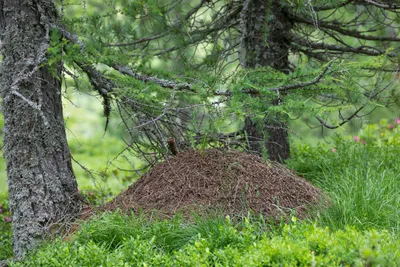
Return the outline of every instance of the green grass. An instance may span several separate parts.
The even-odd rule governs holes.
[[[186,222],[178,217],[165,221],[151,221],[145,218],[116,214],[107,214],[83,225],[81,230],[67,242],[60,239],[46,245],[32,254],[23,262],[10,264],[10,266],[152,266],[346,266],[396,266],[400,264],[400,240],[386,231],[358,231],[350,227],[337,231],[311,223],[294,222],[290,224],[285,224],[272,228],[260,218],[245,219],[235,222],[222,218],[201,219],[193,223]]]
[[[305,146],[298,147],[295,151],[296,156],[289,162],[290,166],[328,193],[331,199],[331,205],[326,211],[319,213],[319,220],[324,224],[335,229],[342,229],[349,225],[362,229],[368,229],[372,228],[385,229],[399,233],[400,227],[400,166],[398,159],[400,152],[400,146],[391,144],[377,146],[373,143],[364,145],[351,141],[339,141],[333,145],[313,147]],[[335,147],[336,151],[332,152],[331,147]]]

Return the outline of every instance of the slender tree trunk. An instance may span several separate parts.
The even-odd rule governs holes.
[[[252,68],[269,66],[284,73],[290,73],[289,60],[288,58],[289,54],[288,42],[285,38],[287,32],[291,30],[292,25],[289,19],[283,12],[278,0],[245,0],[243,6],[241,17],[241,31],[240,59],[241,65],[245,68]],[[251,118],[247,118],[245,124],[245,131],[247,132],[249,141],[249,150],[261,155],[263,147],[260,142],[263,142],[265,132],[267,139],[264,145],[271,160],[282,162],[290,156],[290,150],[287,125],[281,114],[274,114],[276,116],[265,118],[264,125],[258,125],[258,123],[252,122]],[[270,104],[278,105],[280,101],[278,94],[276,99],[272,99]]]
[[[39,240],[46,236],[52,224],[73,220],[79,213],[83,202],[78,190],[71,163],[71,158],[66,138],[63,116],[61,96],[61,82],[42,64],[46,62],[46,53],[49,46],[50,23],[56,22],[57,16],[57,11],[52,0],[0,0],[0,35],[3,46],[3,60],[0,71],[0,95],[2,99],[2,110],[5,120],[4,154],[7,162],[8,184],[9,199],[13,223],[13,245],[16,256],[21,257],[29,250],[36,246]]]

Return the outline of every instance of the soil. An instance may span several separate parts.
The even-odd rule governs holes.
[[[205,211],[217,211],[225,215],[238,216],[245,215],[249,212],[275,218],[291,214],[294,210],[298,218],[307,217],[307,207],[319,205],[322,198],[322,192],[303,178],[299,177],[292,171],[280,164],[272,162],[266,162],[260,157],[242,152],[232,150],[228,151],[221,151],[214,149],[199,151],[186,151],[170,157],[154,167],[126,190],[104,206],[103,210],[113,211],[119,209],[123,211],[144,212],[157,212],[169,216],[179,212],[187,213],[193,211],[197,213]]]

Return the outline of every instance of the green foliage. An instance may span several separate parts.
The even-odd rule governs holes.
[[[178,218],[165,221],[151,221],[142,217],[137,218],[118,214],[107,214],[83,225],[81,231],[75,234],[70,242],[57,240],[32,253],[24,262],[13,262],[9,266],[198,266],[372,266],[395,266],[400,264],[399,239],[387,232],[374,230],[364,231],[358,231],[353,228],[347,228],[343,230],[333,231],[328,228],[308,223],[293,223],[272,231],[261,231],[259,219],[244,219],[234,224],[230,219],[207,219],[194,223],[188,223]]]
[[[0,261],[11,257],[13,254],[11,239],[11,217],[8,205],[8,199],[6,195],[1,193],[0,194],[0,249]]]
[[[400,167],[398,163],[398,156],[400,152],[399,139],[399,124],[388,124],[383,121],[378,125],[369,125],[357,136],[341,139],[337,138],[333,144],[320,144],[314,147],[307,145],[298,145],[292,149],[293,155],[292,159],[288,162],[289,166],[321,188],[328,193],[332,201],[328,209],[320,214],[320,221],[329,226],[336,229],[342,229],[347,225],[351,225],[361,229],[380,228],[398,232],[400,231],[400,181]]]
[[[380,97],[372,93],[382,86],[379,81],[372,78],[364,79],[371,76],[371,69],[378,69],[383,66],[386,59],[382,56],[366,62],[338,61],[333,61],[318,68],[311,69],[305,65],[299,66],[290,74],[284,74],[271,68],[262,68],[237,71],[227,82],[231,83],[233,95],[228,103],[228,107],[225,111],[226,115],[233,113],[239,118],[251,115],[255,120],[271,117],[275,114],[284,114],[288,118],[298,119],[300,115],[312,118],[318,116],[334,127],[343,120],[343,115],[355,113],[355,106],[363,106],[363,110],[371,110],[385,103],[384,97],[390,95],[395,90],[380,94]],[[267,99],[277,99],[281,100],[279,105],[273,104]],[[284,91],[291,86],[295,86],[295,90]],[[339,109],[342,117],[335,118]],[[319,82],[310,83],[319,77]],[[253,93],[243,93],[250,90],[254,90]],[[387,78],[391,78],[390,74]]]
[[[75,77],[73,86],[81,91],[89,89],[100,90],[104,80],[89,81],[86,76],[94,76],[83,69],[82,65],[96,68],[103,77],[112,82],[113,92],[107,95],[125,111],[119,114],[125,117],[127,131],[145,153],[165,154],[166,148],[163,140],[178,132],[182,135],[180,139],[188,143],[200,135],[203,142],[198,146],[205,147],[216,140],[215,136],[240,131],[245,117],[250,117],[260,124],[273,120],[279,115],[279,119],[287,122],[303,115],[308,118],[318,116],[328,124],[336,127],[360,108],[366,112],[397,98],[392,73],[379,72],[381,68],[389,69],[393,65],[387,56],[394,51],[389,41],[381,54],[375,56],[359,55],[338,58],[334,48],[334,62],[314,65],[313,56],[324,59],[322,49],[311,49],[309,45],[303,52],[300,43],[290,42],[292,70],[288,75],[268,67],[255,69],[241,68],[238,56],[242,41],[239,19],[240,9],[228,1],[203,2],[195,4],[191,1],[136,1],[116,0],[111,3],[104,1],[85,2],[81,5],[64,5],[63,23],[68,30],[76,34],[84,45],[84,49],[61,38],[57,32],[52,33],[52,44],[49,49],[50,65],[61,59]],[[278,1],[289,13],[313,21],[318,25],[319,14],[326,19],[333,19],[328,24],[351,33],[355,31],[347,20],[355,15],[353,8],[325,16],[324,11],[313,10],[311,6],[319,7],[334,6],[341,1],[315,1],[309,5],[303,0],[293,1]],[[348,47],[358,38],[338,35],[340,42],[320,31],[306,25],[293,27],[293,34],[309,38],[310,44],[322,41],[331,47],[334,43],[340,47],[350,39]],[[129,67],[133,73],[178,82],[187,82],[193,85],[190,91],[167,87],[135,77],[129,77],[114,69],[115,64]],[[379,18],[361,16],[367,21],[359,26],[380,24]],[[177,129],[186,115],[192,119],[189,124]],[[229,97],[215,95],[218,90],[229,93]],[[257,96],[243,92],[249,89],[257,91]],[[289,90],[275,90],[286,86],[295,86]],[[366,40],[365,49],[369,43],[373,47],[378,44]],[[146,124],[147,128],[134,126]],[[187,112],[184,116],[178,110]],[[324,60],[329,61],[329,55]],[[344,24],[342,29],[339,22]]]
[[[73,236],[71,243],[60,240],[47,244],[22,263],[14,263],[10,266],[183,266],[271,266],[285,264],[289,266],[364,266],[368,265],[395,266],[400,264],[398,248],[400,198],[400,168],[397,163],[400,148],[397,143],[399,124],[382,121],[378,124],[368,126],[356,136],[337,139],[331,144],[321,144],[316,147],[305,145],[298,145],[292,150],[293,156],[288,165],[330,194],[331,203],[328,209],[317,214],[317,224],[299,223],[294,220],[289,224],[270,224],[261,218],[252,218],[234,222],[228,218],[204,218],[198,217],[194,223],[189,223],[178,217],[166,221],[150,220],[144,216],[137,217],[115,214],[105,214],[83,225],[80,231]],[[11,224],[2,220],[0,224],[2,228],[0,241],[4,248],[0,254],[3,259],[12,256],[11,241]],[[73,144],[71,148],[74,152],[95,160],[101,155],[101,149],[86,152]],[[98,203],[102,198],[98,191],[88,188],[81,191],[94,203]],[[9,216],[5,196],[1,203],[6,213],[0,216]],[[92,143],[89,147],[100,147]]]
[[[372,144],[377,147],[383,147],[381,148],[390,147],[395,147],[400,145],[400,118],[397,118],[394,122],[389,122],[385,118],[378,123],[373,124],[369,124],[363,129],[359,132],[358,136],[355,136],[355,141],[359,142],[362,144]]]
[[[327,66],[313,65],[311,61],[313,50],[302,54],[298,48],[292,49],[294,71],[288,75],[269,68],[235,70],[239,66],[236,46],[230,47],[229,43],[240,43],[240,28],[230,27],[241,23],[220,18],[239,18],[240,10],[235,14],[225,12],[237,7],[226,1],[209,3],[185,18],[193,9],[193,1],[137,1],[117,0],[108,1],[79,1],[83,5],[63,2],[63,23],[66,28],[80,37],[85,49],[64,39],[58,31],[52,30],[47,65],[54,73],[60,61],[65,65],[69,78],[65,82],[67,86],[87,93],[93,86],[79,65],[94,67],[115,86],[109,96],[120,104],[135,103],[125,117],[132,118],[126,128],[141,124],[133,115],[140,113],[150,119],[170,115],[174,109],[187,109],[192,106],[209,105],[202,109],[190,108],[189,142],[196,132],[201,133],[200,148],[211,145],[208,137],[239,130],[244,117],[251,116],[254,121],[261,122],[277,114],[284,120],[304,114],[310,117],[319,116],[334,127],[361,105],[366,112],[396,99],[396,91],[385,90],[393,75],[378,72],[383,68],[393,66],[385,54],[372,58],[353,56],[335,61],[319,82],[284,93],[271,89],[310,82],[321,74]],[[356,138],[337,139],[334,144],[315,147],[303,145],[294,148],[289,166],[328,192],[332,201],[331,206],[318,216],[321,223],[339,231],[332,232],[314,225],[290,225],[265,234],[266,224],[253,221],[234,225],[229,221],[215,219],[188,224],[177,218],[170,221],[150,222],[142,218],[112,215],[103,216],[84,226],[71,243],[59,241],[38,251],[26,266],[112,266],[135,265],[189,266],[226,265],[230,266],[289,265],[395,265],[399,259],[398,254],[392,253],[398,245],[383,229],[399,233],[400,185],[398,160],[399,150],[399,125],[382,123],[366,127]],[[112,135],[105,143],[101,141],[102,127],[95,127],[79,141],[69,137],[71,151],[75,159],[85,165],[92,174],[74,164],[81,191],[93,204],[99,204],[134,181],[139,176],[119,170],[142,166],[143,162],[134,157],[132,165],[114,159],[125,147],[118,139],[127,135],[112,120],[108,133]],[[372,18],[361,24],[377,29],[377,23],[389,19],[385,13],[372,15],[352,8],[331,13],[318,12],[305,0],[280,1],[288,11],[305,19],[332,18],[332,28],[347,20],[352,21],[356,12],[357,19]],[[136,73],[181,82],[189,82],[194,86],[191,92],[162,87],[154,82],[144,82],[117,72],[112,66],[116,63],[128,66]],[[0,259],[11,255],[11,225],[3,219],[9,216],[6,202],[2,199],[4,213],[0,214],[1,246]],[[309,29],[304,25],[292,30],[304,37],[307,32],[314,42],[337,43],[317,28],[318,20]],[[152,147],[146,138],[140,139],[144,132],[134,129],[131,138],[144,152],[165,152],[165,148],[158,144]],[[313,6],[334,5],[345,1],[331,0],[327,1],[315,0]],[[217,89],[233,93],[226,99],[214,96]],[[349,47],[360,39],[344,36],[342,41]],[[66,124],[84,128],[76,118],[85,117],[80,114]],[[366,47],[383,46],[366,40],[362,45]],[[209,107],[214,100],[225,100],[223,104]],[[256,90],[257,96],[243,92],[248,89]],[[353,26],[343,25],[343,30],[355,31]],[[386,42],[386,54],[395,51]],[[279,105],[271,104],[278,97],[282,99]],[[380,231],[359,231],[376,227]],[[332,114],[339,110],[339,116],[336,120]],[[358,30],[364,31],[366,26],[360,24]],[[234,63],[229,67],[222,66],[229,61]],[[374,92],[387,91],[376,97]],[[200,125],[199,117],[207,118]],[[139,41],[150,36],[151,41]]]

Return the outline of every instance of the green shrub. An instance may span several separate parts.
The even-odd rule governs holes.
[[[359,231],[348,227],[343,230],[333,231],[326,227],[321,227],[316,224],[304,223],[293,223],[272,231],[261,231],[260,225],[266,226],[257,219],[245,219],[234,223],[228,219],[204,219],[196,223],[187,223],[179,218],[163,221],[151,221],[142,217],[138,218],[115,214],[108,214],[85,224],[80,232],[69,242],[58,240],[47,245],[32,254],[23,262],[10,263],[10,266],[151,266],[400,266],[400,239],[387,231],[370,230],[366,231]],[[178,242],[178,246],[171,246],[170,242]]]

